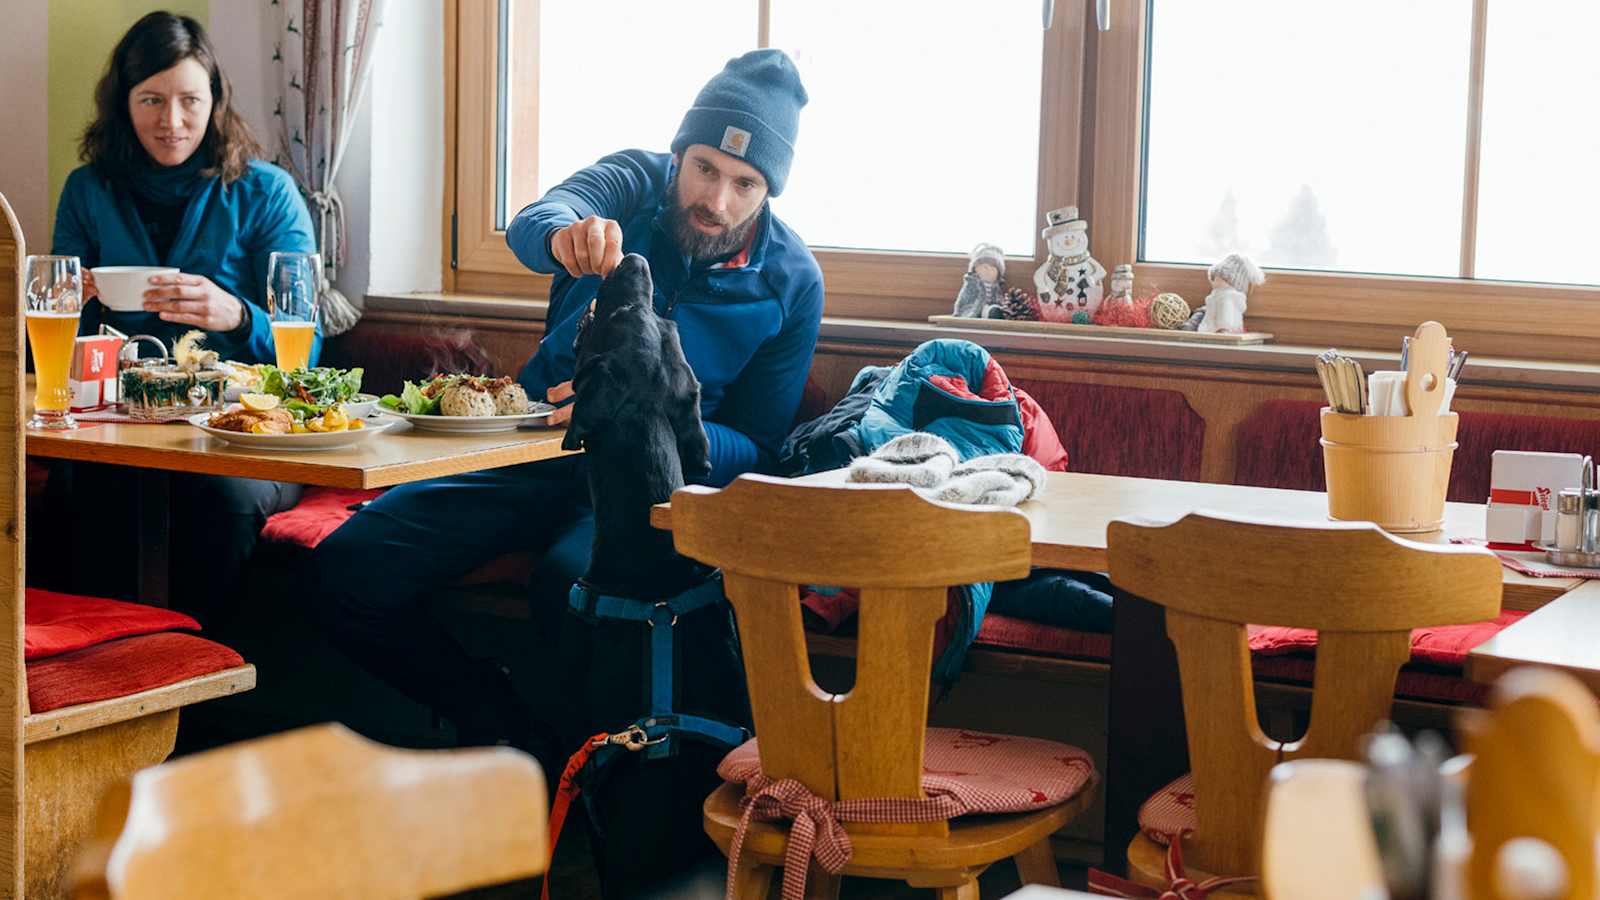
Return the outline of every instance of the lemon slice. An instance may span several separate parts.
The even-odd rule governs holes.
[[[254,411],[268,411],[278,408],[281,399],[275,395],[260,393],[245,393],[239,399],[244,408]]]

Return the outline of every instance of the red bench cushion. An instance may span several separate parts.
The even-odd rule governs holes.
[[[1524,612],[1506,611],[1493,621],[1413,631],[1412,640],[1413,661],[1401,670],[1396,687],[1397,697],[1452,703],[1481,703],[1489,686],[1469,681],[1462,676],[1466,653],[1523,616]],[[1110,661],[1111,636],[1045,625],[1001,615],[986,615],[975,646],[1052,657]],[[1315,631],[1251,625],[1250,636],[1253,670],[1256,678],[1302,684],[1311,684],[1314,670]]]
[[[191,617],[174,611],[144,604],[56,593],[27,587],[25,594],[25,661],[33,661],[89,647],[115,639],[172,630],[200,631],[200,625]]]
[[[30,712],[37,714],[64,707],[121,697],[244,665],[244,659],[228,647],[186,633],[164,632],[121,639],[27,663],[26,674]]]
[[[1181,391],[1015,378],[1013,384],[1029,393],[1053,424],[1070,459],[1071,470],[1078,472],[1194,481],[1199,479],[1205,420],[1189,406]]]
[[[383,489],[344,489],[312,486],[305,488],[299,502],[293,507],[270,516],[260,534],[261,540],[313,549],[355,513],[347,507],[353,504],[373,499],[382,494]]]

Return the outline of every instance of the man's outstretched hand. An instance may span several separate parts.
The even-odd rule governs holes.
[[[607,276],[622,260],[622,231],[617,221],[592,215],[580,221],[554,232],[550,241],[551,254],[574,278],[592,274]]]

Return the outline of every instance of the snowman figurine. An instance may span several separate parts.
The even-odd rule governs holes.
[[[1083,311],[1092,317],[1100,306],[1103,294],[1102,282],[1106,274],[1103,266],[1090,256],[1086,221],[1078,217],[1077,207],[1064,207],[1046,213],[1047,225],[1041,233],[1048,250],[1047,260],[1034,272],[1034,283],[1041,304],[1051,304],[1070,312]]]

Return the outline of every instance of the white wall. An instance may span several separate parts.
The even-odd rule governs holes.
[[[5,137],[0,142],[0,189],[17,214],[29,252],[48,252],[49,236],[46,232],[49,211],[48,180],[48,6],[44,0],[6,0],[4,50],[0,52],[0,120],[5,126]]]

